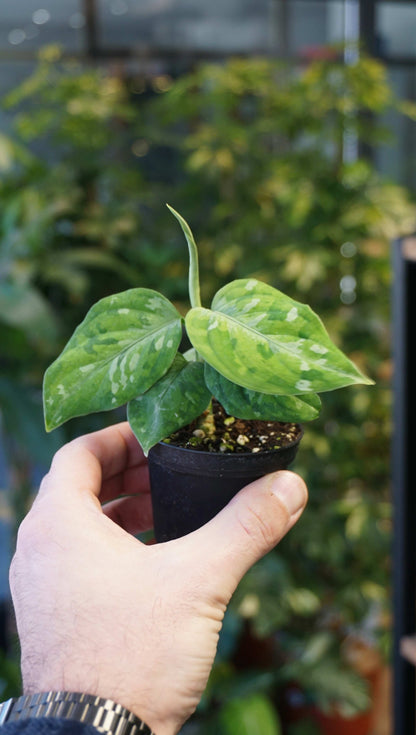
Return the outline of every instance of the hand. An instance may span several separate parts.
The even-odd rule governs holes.
[[[302,479],[287,470],[264,477],[243,489],[215,519],[190,535],[164,544],[144,545],[132,535],[152,527],[147,463],[127,422],[72,441],[57,452],[32,508],[20,527],[10,578],[21,646],[24,692],[28,694],[48,690],[63,690],[90,693],[115,700],[140,716],[159,735],[173,735],[194,710],[204,689],[211,669],[225,609],[241,577],[255,561],[272,549],[300,517],[308,496]]]

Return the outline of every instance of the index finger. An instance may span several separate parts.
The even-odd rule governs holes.
[[[137,492],[148,492],[147,461],[142,450],[128,423],[124,422],[80,437],[65,445],[55,454],[48,474],[42,483],[41,492],[55,487],[59,491],[69,490],[73,493],[94,495],[102,503],[122,495],[126,481],[130,484],[136,475],[138,484]]]

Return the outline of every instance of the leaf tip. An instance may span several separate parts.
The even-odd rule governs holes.
[[[53,420],[49,415],[49,413],[46,404],[44,406],[44,424],[46,432],[49,433],[53,431],[57,426],[58,424],[55,422]]]
[[[186,230],[189,229],[189,225],[179,212],[173,208],[170,204],[166,203],[166,205],[170,211],[180,224],[185,234],[186,234]]]
[[[53,424],[53,422],[50,422],[46,416],[44,418],[44,425],[46,433],[50,433],[56,428]]]
[[[369,377],[364,373],[360,371],[356,371],[358,372],[358,376],[356,382],[359,384],[371,386],[376,384],[376,381]]]

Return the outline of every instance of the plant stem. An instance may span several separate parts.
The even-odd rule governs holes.
[[[199,418],[198,427],[204,431],[205,435],[210,437],[214,437],[216,429],[213,410],[212,400],[211,399],[209,406]]]
[[[189,287],[189,294],[191,307],[201,307],[199,273],[198,254],[197,247],[191,230],[185,219],[168,204],[166,205],[179,222],[184,233],[188,245],[190,266],[189,264],[189,277],[188,281]]]

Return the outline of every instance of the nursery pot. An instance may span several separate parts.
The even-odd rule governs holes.
[[[232,454],[201,451],[179,447],[161,442],[154,446],[148,454],[155,537],[157,542],[164,542],[187,534],[195,530],[213,518],[231,499],[244,486],[264,475],[282,469],[286,469],[294,459],[303,433],[302,431],[295,441],[279,449],[255,453],[242,453]]]

